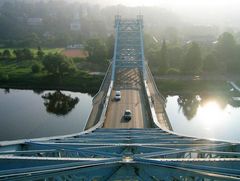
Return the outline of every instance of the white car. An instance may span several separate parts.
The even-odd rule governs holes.
[[[121,98],[121,92],[120,91],[116,91],[115,94],[115,100],[120,100]]]

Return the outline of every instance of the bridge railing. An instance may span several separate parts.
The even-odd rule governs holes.
[[[109,83],[111,82],[107,79],[110,78],[111,76],[112,62],[111,62],[108,67],[107,69],[107,73],[106,71],[104,78],[98,91],[94,96],[93,98],[93,102],[95,99],[100,93],[104,88],[104,85],[105,87],[106,83]],[[109,82],[106,82],[108,81]]]
[[[155,91],[161,99],[160,99],[164,105],[166,103],[166,99],[165,98],[159,91],[156,84],[150,69],[147,63],[145,65],[148,75],[149,79],[150,77],[151,83],[152,81],[155,89]]]
[[[93,107],[86,123],[84,130],[90,129],[91,128],[95,126],[93,125],[96,125],[100,118],[102,113],[103,108],[104,110],[104,105],[106,101],[107,93],[109,89],[111,81],[111,76],[112,70],[111,72],[112,64],[113,63],[111,63],[108,68],[104,78],[98,92],[96,94],[93,98],[92,102],[93,106]]]
[[[146,62],[145,68],[146,66],[147,76],[147,81],[145,87],[146,89],[147,87],[149,91],[150,101],[150,107],[153,106],[155,114],[157,117],[157,113],[161,113],[161,115],[163,119],[163,121],[167,126],[169,130],[172,130],[172,127],[170,121],[168,117],[165,109],[166,101],[165,97],[160,93],[158,89],[152,74],[149,67]],[[150,82],[152,85],[152,91],[153,93],[150,92],[150,89],[148,85]],[[162,126],[159,128],[163,128],[163,125],[160,124]],[[157,103],[160,101],[159,106]],[[159,127],[159,123],[157,126],[158,127]]]
[[[108,107],[111,94],[111,93],[113,86],[113,82],[111,79],[110,84],[108,90],[107,92],[106,90],[106,97],[104,97],[104,102],[101,106],[101,110],[99,110],[101,114],[96,119],[95,124],[90,127],[85,127],[84,135],[85,133],[89,133],[97,129],[97,128],[101,128],[103,126],[106,116],[107,109]]]

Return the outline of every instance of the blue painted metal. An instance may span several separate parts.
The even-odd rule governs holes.
[[[158,128],[146,129],[102,129],[91,129],[80,134],[39,140],[27,140],[19,142],[6,143],[0,143],[0,180],[69,180],[145,180],[182,180],[186,181],[191,180],[240,180],[240,144],[221,141],[193,138]],[[123,20],[117,15],[115,23],[116,31],[119,36],[116,36],[112,75],[112,81],[115,77],[115,69],[128,68],[138,68],[143,70],[143,80],[145,72],[142,32],[142,17],[138,17],[137,20]],[[130,40],[130,45],[123,42]],[[129,57],[123,60],[124,56]],[[135,59],[131,60],[132,55]]]
[[[119,29],[120,19],[121,18],[118,14],[116,17],[115,15],[115,37],[116,35],[115,39],[114,54],[112,66],[112,71],[111,80],[113,81],[115,79],[116,61],[117,53],[118,41],[119,37],[118,39],[118,33]]]
[[[143,20],[142,16],[138,16],[137,19],[123,19],[119,16],[116,16],[115,21],[115,32],[116,36],[115,43],[114,56],[113,61],[112,80],[115,80],[116,71],[117,71],[124,68],[124,69],[129,68],[138,68],[143,74],[144,81],[146,78],[145,66],[144,59],[144,53],[143,32]]]
[[[51,180],[84,180],[88,179],[97,180],[192,180],[208,180],[236,180],[240,179],[240,145],[236,144],[219,141],[212,141],[204,139],[177,136],[156,128],[151,129],[97,129],[91,133],[82,135],[75,138],[71,137],[59,140],[55,139],[39,142],[27,142],[22,144],[22,148],[18,148],[19,150],[8,152],[2,151],[0,155],[0,179],[19,180],[25,179],[28,180],[37,180],[42,179]]]

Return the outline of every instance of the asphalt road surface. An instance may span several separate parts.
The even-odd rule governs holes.
[[[108,108],[105,121],[104,124],[104,128],[143,128],[150,127],[149,124],[148,117],[145,108],[145,102],[143,94],[143,92],[141,89],[141,82],[139,78],[139,73],[135,70],[128,70],[121,72],[118,76],[115,83],[114,88],[111,94],[111,99]],[[126,109],[130,109],[132,113],[132,116],[131,120],[124,120],[123,116]],[[117,102],[114,98],[116,89],[121,91],[121,100]]]

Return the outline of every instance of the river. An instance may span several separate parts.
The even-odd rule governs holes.
[[[83,131],[92,107],[92,96],[88,94],[66,91],[48,91],[5,89],[0,89],[0,141],[34,138],[53,136],[77,133]],[[227,95],[209,94],[205,94],[199,95],[193,94],[180,95],[166,95],[166,111],[174,131],[178,133],[197,137],[219,139],[233,141],[240,141],[240,99],[236,96],[233,100],[231,96]]]
[[[81,132],[84,128],[92,108],[92,97],[88,94],[66,91],[42,91],[7,89],[0,89],[0,141],[20,139],[35,138],[53,136],[69,134]]]
[[[193,136],[204,138],[209,138],[225,140],[232,141],[240,141],[240,101],[239,97],[233,97],[229,95],[207,94],[198,95],[194,94],[188,94],[186,95],[168,95],[166,98],[166,111],[167,113],[174,131],[178,133]]]

